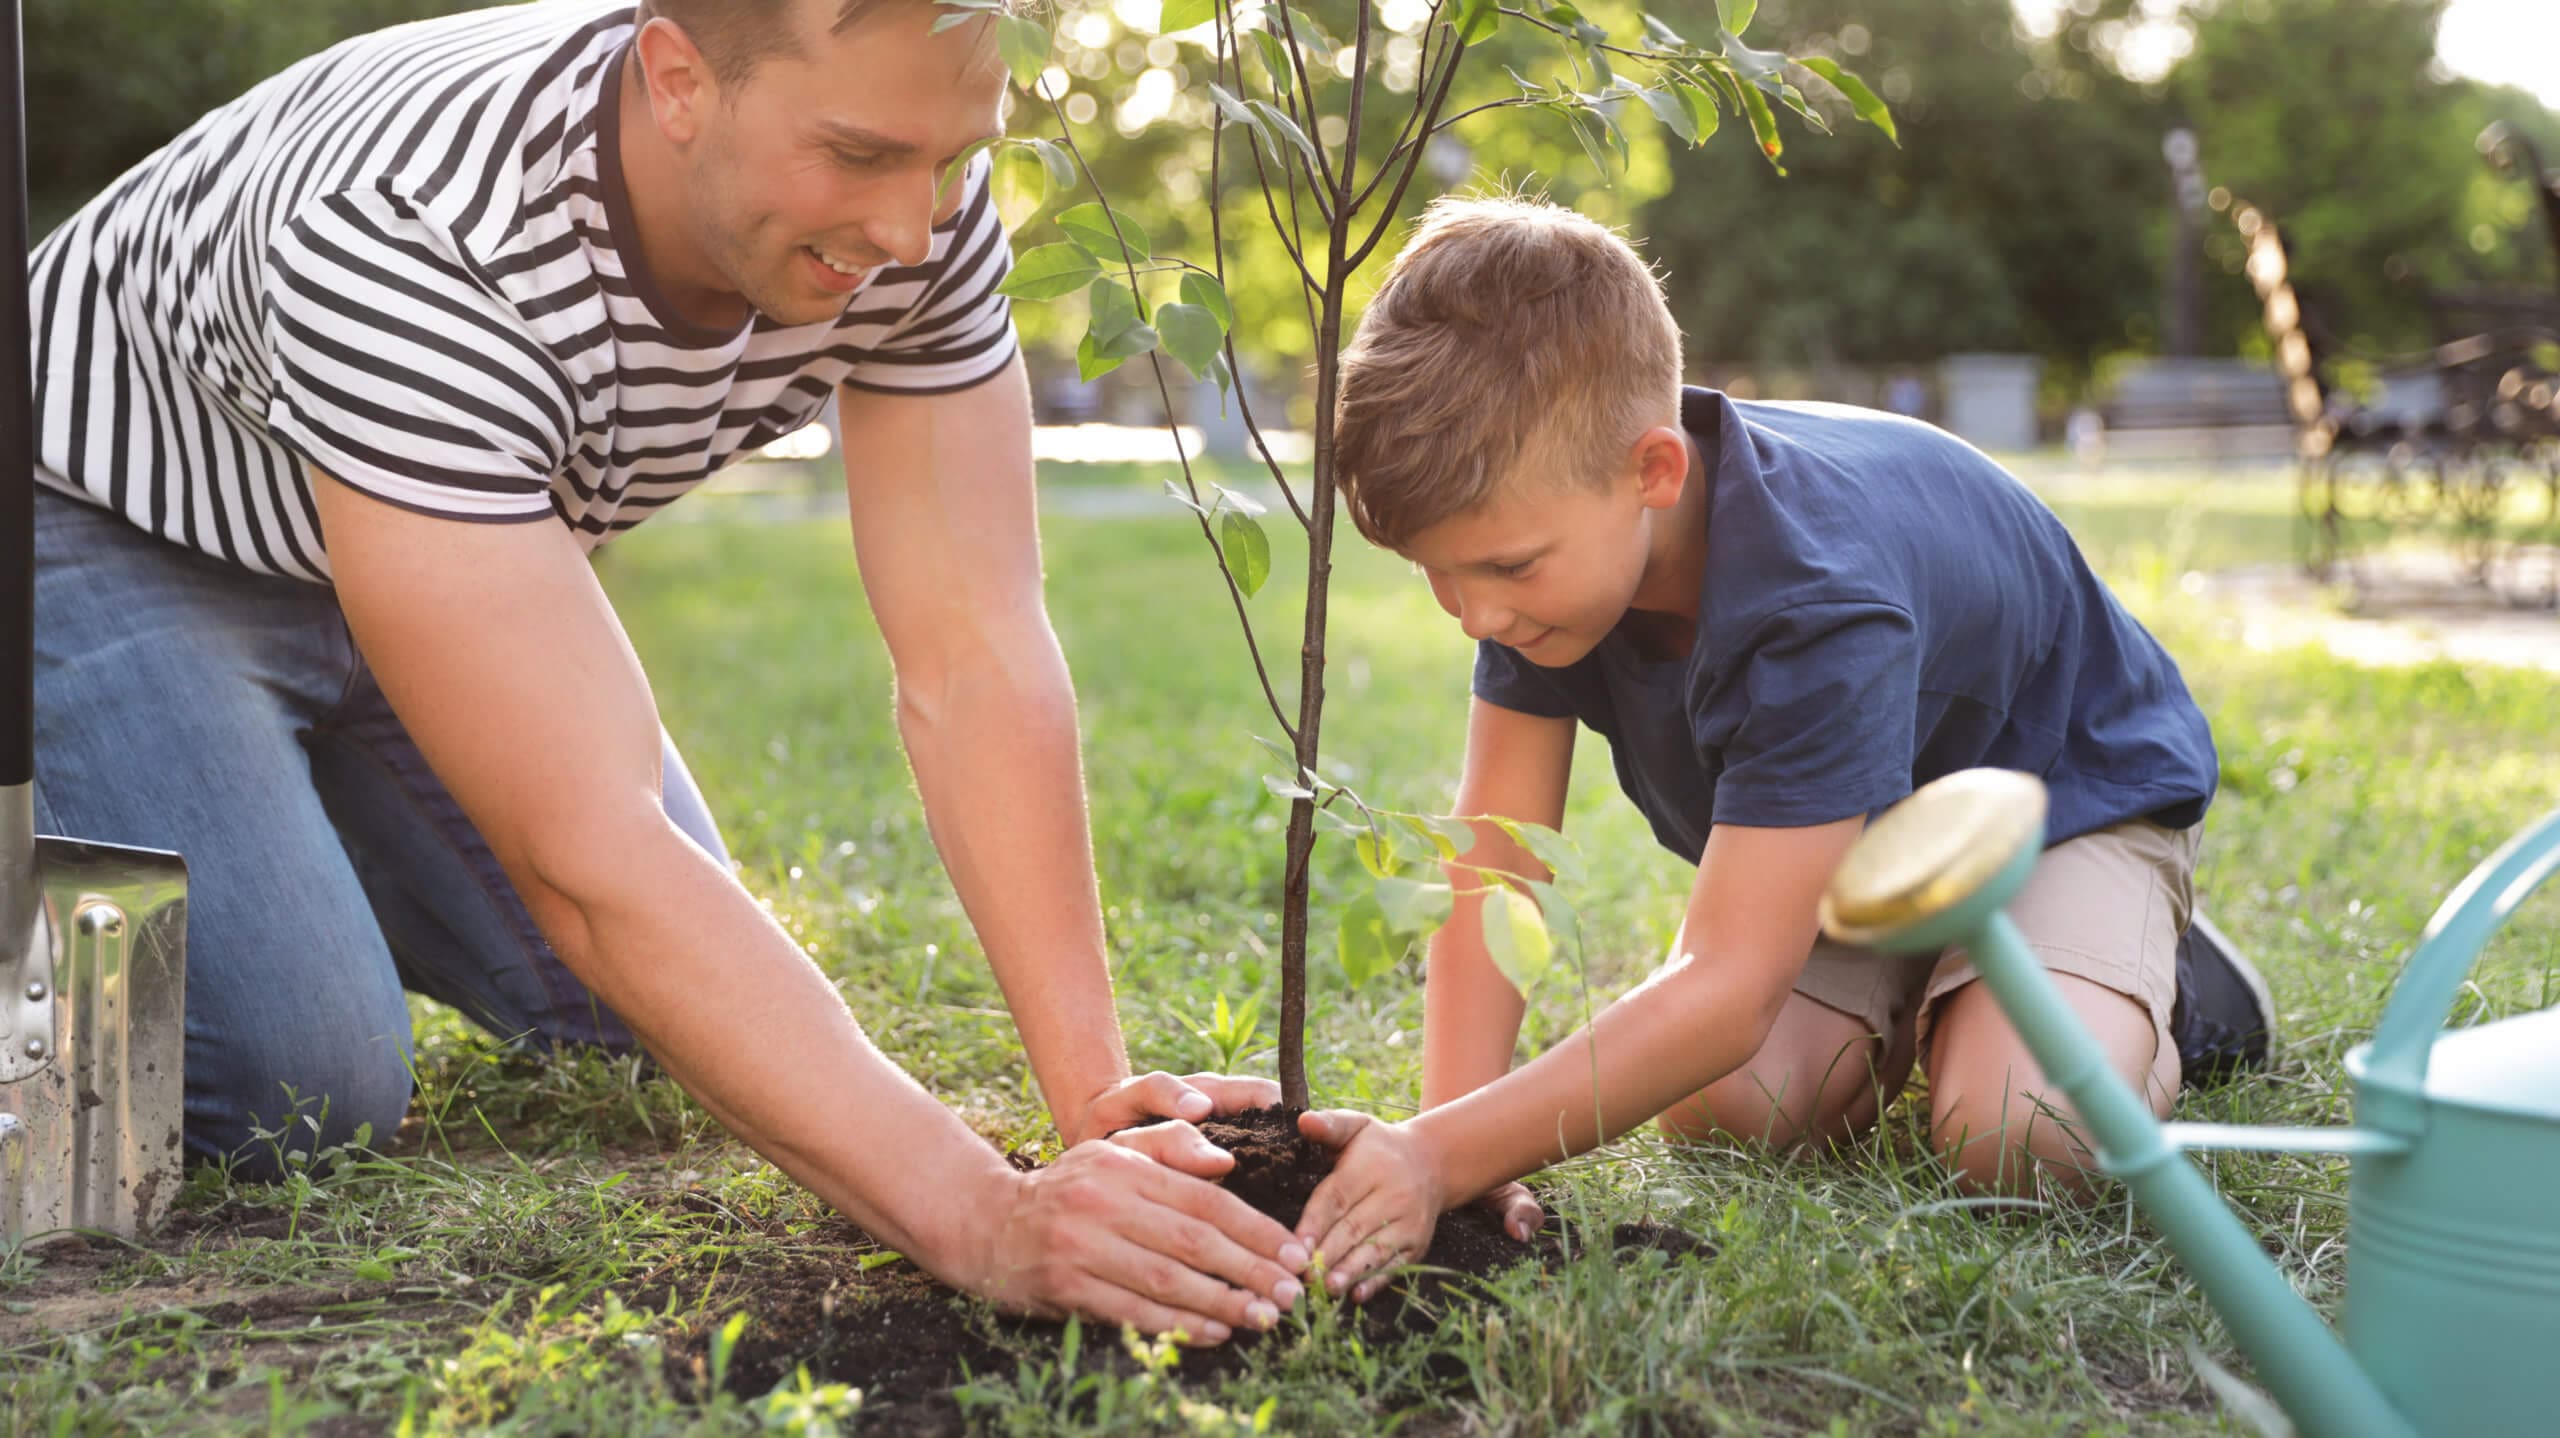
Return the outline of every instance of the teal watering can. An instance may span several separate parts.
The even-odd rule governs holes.
[[[2348,1054],[2357,1122],[2331,1130],[2161,1123],[2115,1073],[2003,911],[2043,852],[2045,788],[2030,774],[1978,768],[1933,781],[1875,820],[1843,862],[1822,902],[1822,925],[1835,939],[1886,952],[1920,954],[1963,945],[2048,1078],[2066,1094],[2103,1166],[2126,1184],[2192,1273],[2279,1404],[2312,1437],[2560,1433],[2560,1008],[2445,1033],[2441,1028],[2483,942],[2560,864],[2560,812],[2527,829],[2468,874],[2431,919],[2372,1038]],[[2303,1301],[2182,1150],[2283,1150],[2351,1155],[2345,1342]]]

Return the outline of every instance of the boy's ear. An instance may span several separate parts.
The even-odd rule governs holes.
[[[1690,467],[1690,457],[1686,439],[1681,430],[1671,426],[1657,426],[1644,432],[1636,442],[1633,452],[1640,500],[1646,508],[1667,509],[1676,505],[1684,490]]]

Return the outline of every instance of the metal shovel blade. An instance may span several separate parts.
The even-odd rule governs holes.
[[[23,841],[29,786],[0,788],[0,820],[0,859],[1,971],[11,982],[0,998],[0,1237],[11,1247],[73,1229],[136,1237],[154,1226],[178,1191],[182,1173],[186,869],[175,853],[47,837]]]

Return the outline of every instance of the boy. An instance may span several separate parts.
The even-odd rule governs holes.
[[[1822,940],[1816,899],[1868,817],[1940,774],[1982,764],[2037,772],[2051,789],[2048,853],[2011,912],[2119,1073],[2164,1114],[2184,1079],[2264,1060],[2271,1011],[2258,977],[2191,918],[2192,873],[2218,766],[2207,725],[2170,659],[2091,572],[2057,519],[2016,480],[1966,444],[1920,422],[1844,406],[1746,403],[1680,383],[1679,337],[1653,274],[1617,235],[1544,202],[1499,198],[1435,203],[1394,265],[1343,363],[1336,436],[1343,503],[1366,537],[1414,561],[1479,650],[1458,813],[1560,824],[1578,724],[1609,740],[1618,779],[1663,844],[1699,866],[1683,927],[1663,968],[1551,1053],[1506,1075],[1524,1004],[1487,958],[1475,899],[1463,898],[1429,951],[1422,1114],[1396,1125],[1341,1111],[1306,1115],[1302,1131],[1343,1151],[1297,1230],[1329,1262],[1329,1284],[1365,1300],[1391,1264],[1421,1252],[1442,1209],[1481,1197],[1524,1239],[1541,1216],[1517,1177],[1655,1119],[1676,1140],[1723,1135],[1785,1148],[1871,1126],[1917,1062],[1929,1075],[1930,1129],[1959,1185],[1974,1192],[2086,1191],[2088,1156],[2016,1035],[1959,951],[1932,962],[1887,959]],[[1481,823],[1466,863],[1541,874],[1527,852]]]

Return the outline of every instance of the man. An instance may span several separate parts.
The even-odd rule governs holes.
[[[317,1147],[396,1126],[410,1096],[404,983],[534,1043],[642,1044],[737,1135],[872,1233],[954,1284],[1029,1312],[1082,1312],[1213,1342],[1290,1304],[1305,1255],[1284,1230],[1203,1181],[1228,1161],[1179,1122],[1088,1143],[1157,1116],[1188,1119],[1274,1097],[1259,1081],[1130,1075],[1113,1012],[1079,774],[1073,692],[1041,599],[1024,377],[998,282],[1010,263],[981,162],[954,176],[955,158],[1000,129],[1005,81],[982,17],[935,34],[942,8],[915,0],[553,0],[362,36],[291,68],[198,123],[37,248],[39,828],[183,851],[193,865],[187,1097],[190,1150],[257,1165],[260,1129]],[[733,877],[586,555],[735,456],[811,418],[837,392],[861,574],[894,658],[900,723],[935,837],[1011,1007],[1069,1153],[1046,1173],[1023,1177],[874,1050],[830,985]]]

